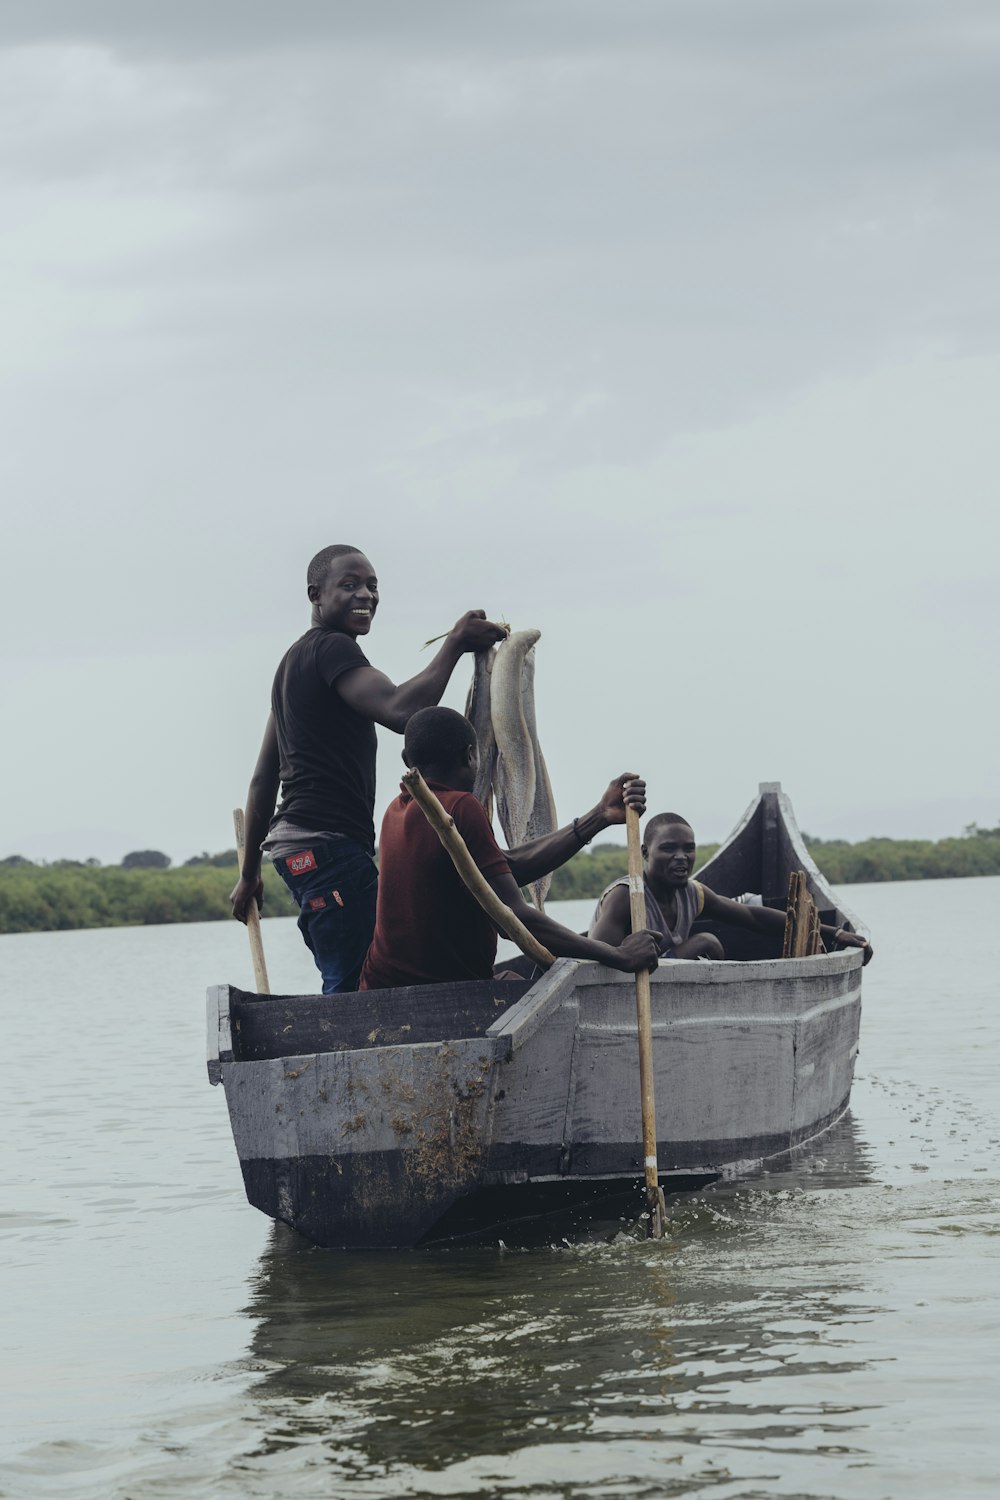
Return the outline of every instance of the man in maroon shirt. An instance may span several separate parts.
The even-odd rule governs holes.
[[[499,849],[483,807],[473,794],[478,761],[478,744],[472,723],[453,710],[435,707],[419,710],[406,724],[403,757],[407,765],[419,769],[454,821],[479,869],[498,896],[553,955],[597,960],[627,973],[656,968],[659,936],[649,932],[631,934],[617,947],[574,933],[524,901],[518,888],[558,867],[601,829],[625,819],[625,802],[644,804],[644,782],[626,773],[612,782],[598,806],[565,828],[506,853]],[[462,882],[433,829],[409,793],[404,791],[385,812],[380,839],[380,873],[375,932],[362,972],[361,989],[428,984],[492,977],[498,930]]]

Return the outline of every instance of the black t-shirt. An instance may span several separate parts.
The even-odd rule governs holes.
[[[282,800],[277,815],[311,831],[327,830],[352,837],[374,851],[373,813],[375,789],[376,731],[373,720],[352,710],[336,691],[335,682],[345,673],[369,663],[355,640],[348,634],[314,627],[291,646],[277,669],[272,690],[272,705],[279,747]]]

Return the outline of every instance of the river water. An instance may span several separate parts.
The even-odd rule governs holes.
[[[865,973],[861,1052],[850,1118],[782,1172],[672,1200],[669,1237],[656,1245],[626,1233],[577,1246],[350,1255],[315,1250],[246,1205],[221,1089],[208,1088],[204,1065],[204,987],[222,979],[251,986],[244,933],[235,923],[0,937],[4,1027],[3,1143],[7,1161],[0,1212],[3,1295],[2,1496],[134,1500],[158,1497],[701,1496],[724,1500],[996,1496],[998,1479],[996,1352],[1000,1335],[1000,1093],[994,1080],[1000,1035],[995,934],[1000,878],[850,887],[843,896],[871,928],[877,956]],[[274,990],[299,991],[311,981],[293,921],[264,924]],[[590,903],[551,908],[578,927]]]

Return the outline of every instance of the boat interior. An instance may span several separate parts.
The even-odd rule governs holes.
[[[406,987],[331,997],[318,995],[268,996],[230,989],[230,1017],[233,1059],[241,1061],[419,1043],[483,1036],[501,1013],[525,996],[534,981],[525,979],[472,981],[437,987]],[[729,839],[695,875],[718,893],[735,899],[748,894],[765,906],[785,912],[790,871],[803,869],[822,923],[853,929],[852,916],[836,905],[835,897],[803,844],[789,806],[777,783],[765,783]],[[782,930],[770,935],[699,921],[693,931],[711,931],[720,938],[728,961],[743,962],[781,957]],[[533,971],[532,961],[514,959],[507,968]]]
[[[733,834],[694,876],[720,895],[735,899],[753,897],[753,902],[784,913],[787,907],[789,873],[803,869],[821,923],[853,930],[851,916],[837,905],[834,895],[805,848],[794,822],[789,825],[779,806],[780,787],[776,784],[765,784]],[[722,943],[728,961],[750,961],[782,957],[782,935],[779,929],[773,936],[706,921],[694,923],[693,932],[713,932]]]
[[[230,989],[230,1020],[233,1061],[241,1062],[271,1058],[429,1042],[483,1036],[499,1016],[531,989],[531,981],[488,980],[464,982],[440,987],[409,987],[336,995],[267,996]]]

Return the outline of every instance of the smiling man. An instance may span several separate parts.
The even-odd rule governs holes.
[[[374,860],[376,723],[401,734],[414,711],[437,704],[462,653],[485,649],[504,637],[506,629],[487,620],[483,611],[469,611],[457,622],[426,669],[399,686],[371,665],[357,641],[369,633],[380,599],[373,565],[358,548],[346,544],[326,547],[311,560],[307,573],[307,592],[312,611],[310,629],[289,648],[279,665],[273,683],[270,713],[246,803],[246,849],[240,878],[231,895],[233,915],[244,923],[252,900],[262,905],[261,850],[270,858],[299,906],[299,927],[321,973],[323,994],[355,990],[374,927],[378,875]],[[274,812],[280,782],[283,800]]]
[[[646,823],[642,848],[647,927],[662,936],[661,959],[726,958],[722,942],[712,932],[690,933],[698,918],[779,936],[784,932],[785,913],[768,907],[745,905],[720,895],[692,877],[697,852],[694,832],[688,823],[674,812],[657,814]],[[599,900],[589,931],[592,938],[617,945],[631,929],[628,875],[608,885]],[[873,954],[870,945],[860,935],[824,924],[819,931],[830,946],[851,946],[865,948],[865,964]]]

